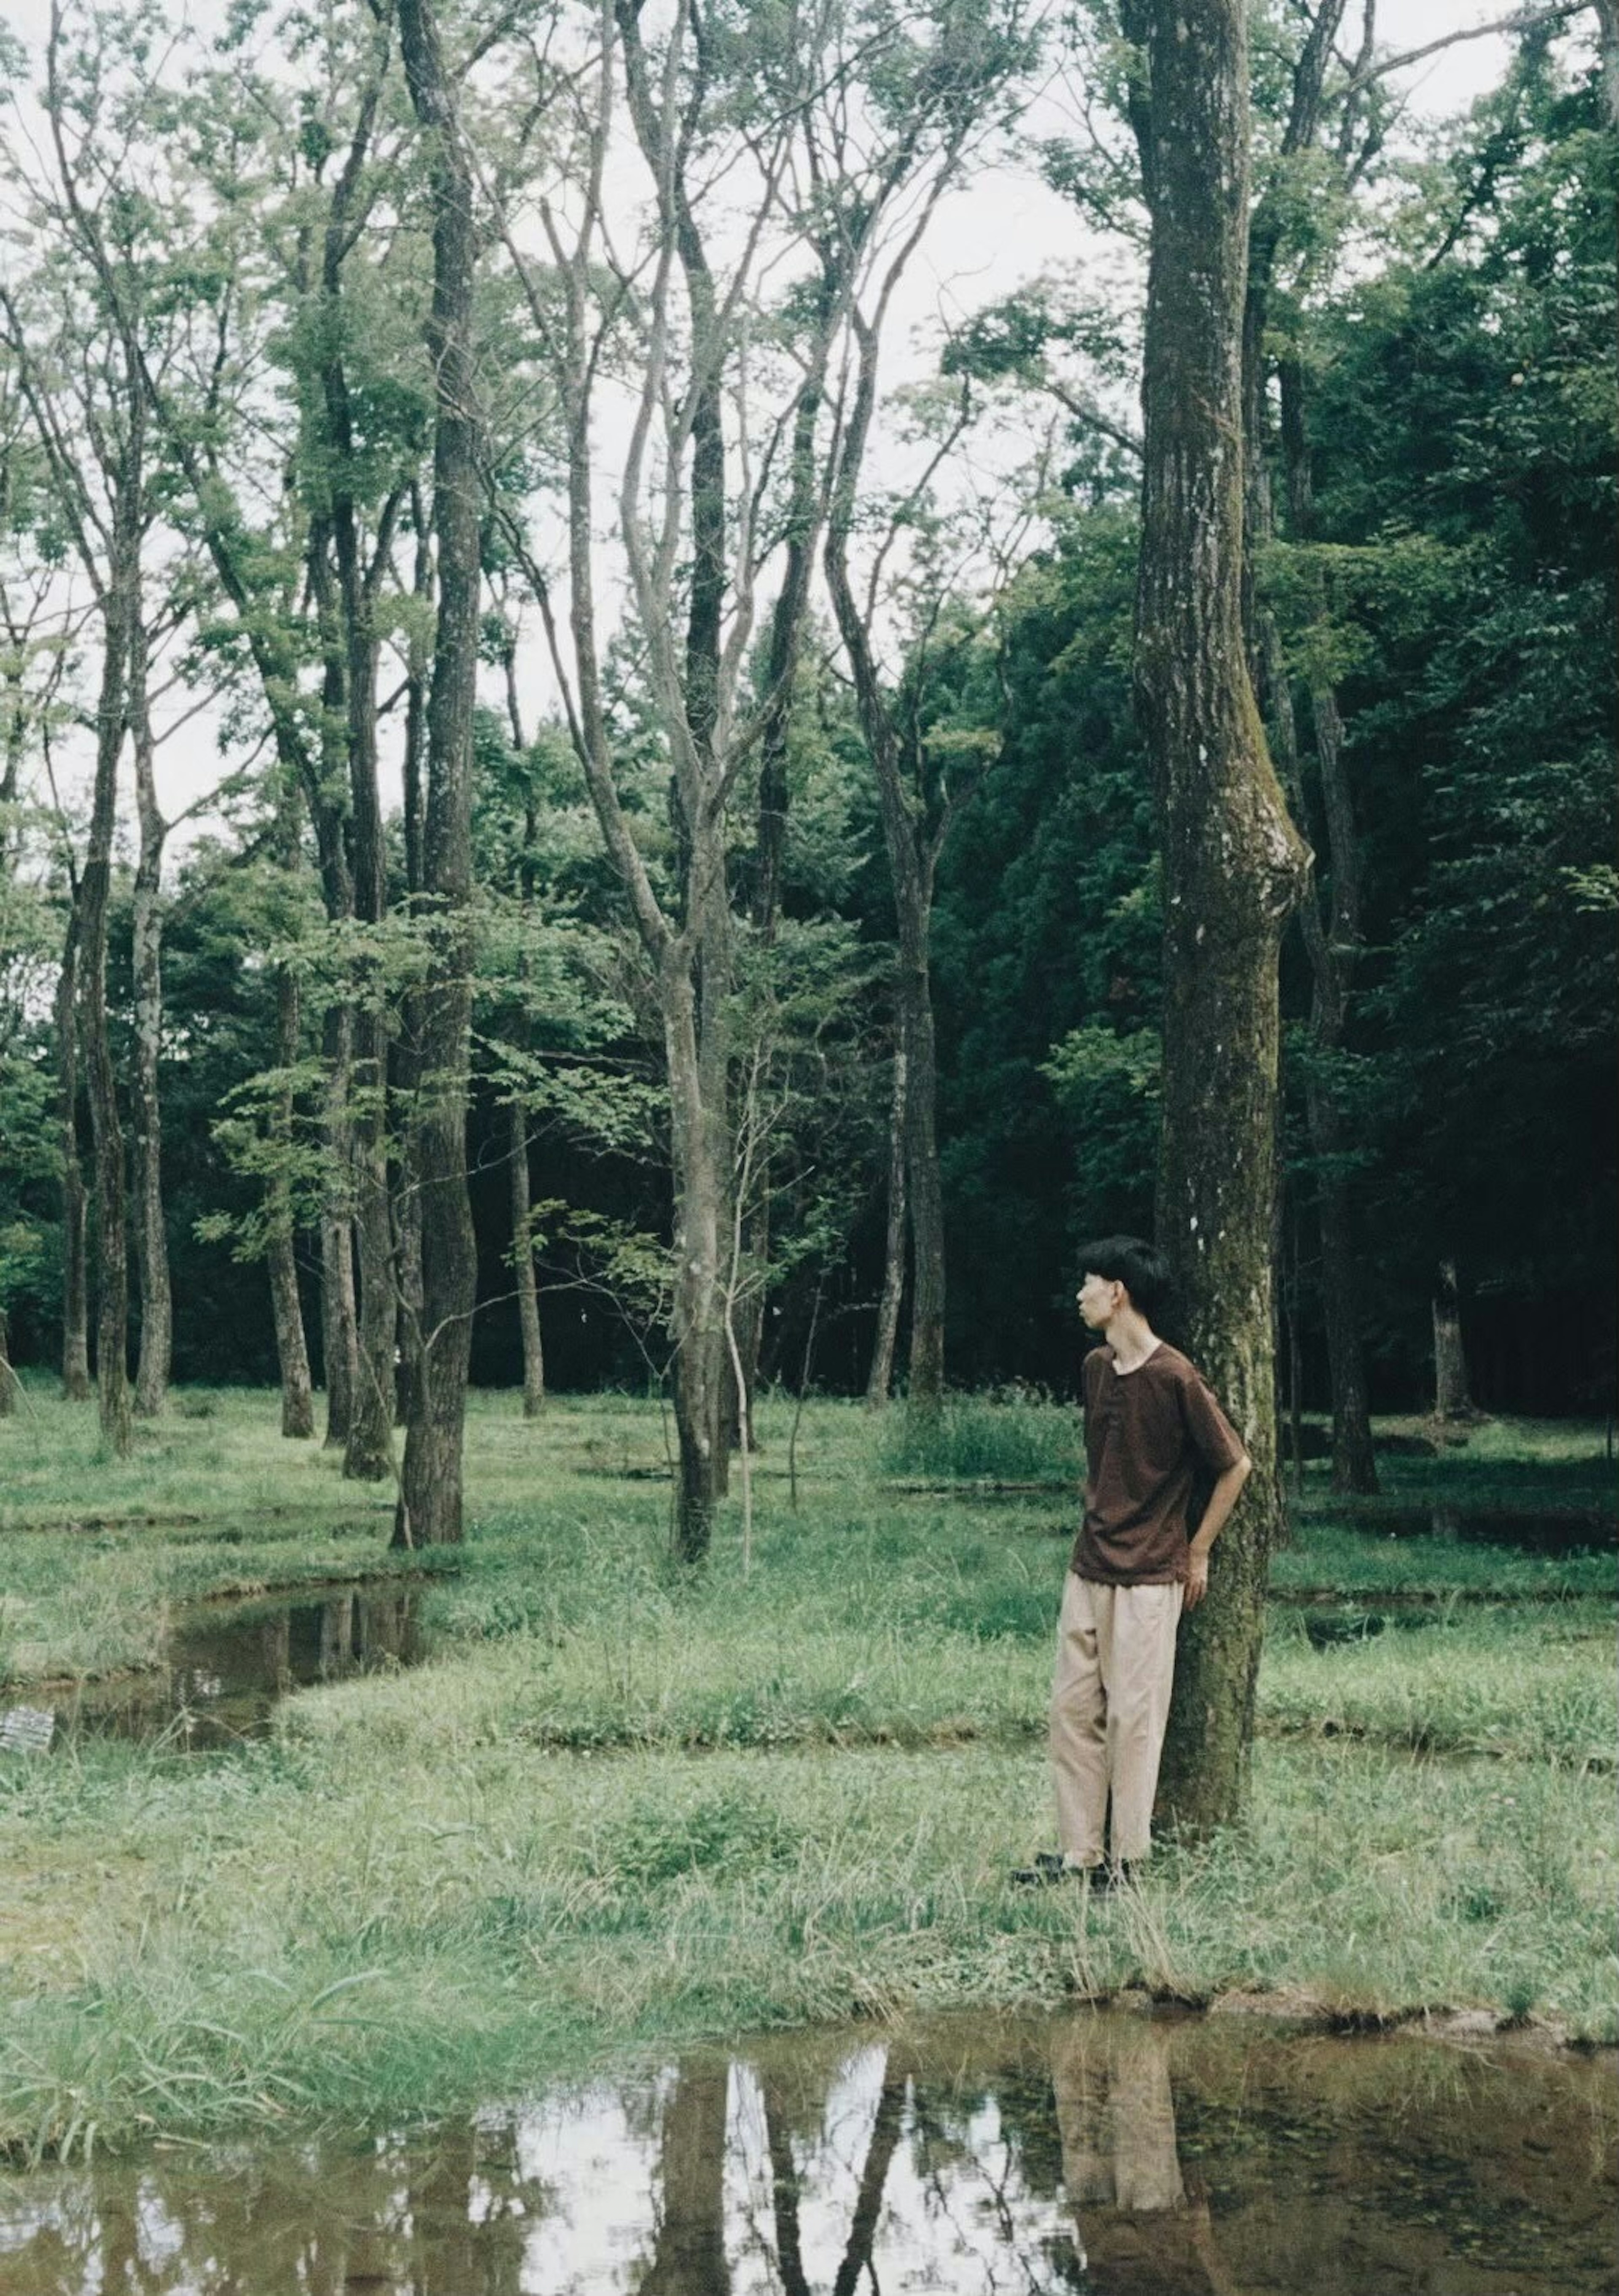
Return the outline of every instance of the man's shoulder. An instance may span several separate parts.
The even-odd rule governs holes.
[[[1104,1341],[1087,1351],[1081,1360],[1082,1382],[1088,1388],[1115,1361],[1115,1352],[1111,1345]]]
[[[1181,1392],[1205,1389],[1206,1383],[1195,1364],[1181,1350],[1165,1341],[1161,1341],[1141,1368],[1143,1373],[1151,1374],[1150,1385],[1167,1393],[1171,1390]]]

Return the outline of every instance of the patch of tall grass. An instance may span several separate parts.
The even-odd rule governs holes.
[[[1596,1603],[1570,1603],[1547,1620],[1503,1608],[1451,1607],[1422,1634],[1392,1632],[1317,1649],[1310,1644],[1302,1619],[1283,1610],[1273,1612],[1262,1665],[1258,1709],[1263,1726],[1310,1734],[1349,1734],[1417,1750],[1465,1754],[1509,1755],[1603,1771],[1613,1767],[1619,1734],[1611,1614]]]
[[[892,1408],[880,1419],[874,1459],[889,1474],[961,1480],[1075,1482],[1081,1472],[1080,1417],[1075,1407],[1013,1390],[1001,1396],[951,1395],[934,1411],[910,1405]]]
[[[1613,1596],[1619,1592],[1619,1559],[1613,1552],[1536,1553],[1491,1542],[1395,1534],[1323,1516],[1296,1524],[1290,1542],[1271,1557],[1271,1587],[1280,1595],[1325,1591],[1348,1596],[1461,1594],[1533,1600],[1582,1596]]]

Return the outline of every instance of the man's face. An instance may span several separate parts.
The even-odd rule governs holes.
[[[1085,1273],[1077,1294],[1077,1300],[1083,1321],[1092,1330],[1103,1327],[1116,1311],[1124,1295],[1124,1287],[1120,1282],[1092,1273]]]

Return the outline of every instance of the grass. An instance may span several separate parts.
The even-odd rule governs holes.
[[[1039,1746],[1070,1508],[912,1490],[923,1438],[846,1406],[811,1403],[799,1436],[800,1505],[788,1505],[785,1407],[764,1406],[753,1575],[743,1580],[734,1510],[722,1518],[709,1570],[695,1578],[670,1570],[658,1408],[621,1397],[558,1405],[537,1428],[488,1396],[476,1399],[468,1454],[471,1536],[426,1590],[431,1662],[290,1699],[274,1739],[227,1755],[189,1757],[89,1741],[49,1759],[0,1757],[0,2143],[24,2156],[151,2130],[178,2135],[290,2117],[383,2120],[456,2110],[601,2057],[756,2027],[920,2006],[1009,2006],[1134,1986],[1194,2001],[1235,1988],[1309,1992],[1355,2017],[1459,2005],[1547,2013],[1585,2038],[1618,2038],[1612,1937],[1612,1565],[1308,1522],[1275,1564],[1279,1595],[1331,1594],[1335,1609],[1277,1602],[1262,1676],[1250,1821],[1198,1852],[1165,1849],[1141,1898],[1081,1914],[1070,1896],[1013,1891],[1006,1870],[1049,1835],[1048,1790]],[[205,1593],[388,1570],[386,1513],[312,1447],[279,1446],[269,1398],[231,1396],[145,1431],[135,1461],[96,1467],[84,1419],[36,1392],[33,1421],[0,1425],[0,1634],[12,1684],[149,1659],[170,1607]],[[959,1402],[926,1436],[926,1475],[1040,1480],[1073,1427],[1052,1406]],[[1427,1599],[1361,1636],[1371,1604],[1398,1594]],[[1547,1488],[1585,1455],[1559,1436],[1566,1456],[1528,1461]],[[1310,1621],[1345,1620],[1353,1638],[1316,1647]]]
[[[1614,1551],[1577,1551],[1566,1554],[1520,1552],[1504,1545],[1389,1534],[1370,1525],[1321,1517],[1299,1522],[1289,1543],[1272,1555],[1271,1590],[1284,1597],[1324,1594],[1347,1598],[1409,1597],[1544,1601],[1588,1596],[1612,1598],[1617,1589]]]

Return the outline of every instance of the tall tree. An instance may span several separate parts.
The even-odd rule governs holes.
[[[429,907],[431,959],[417,1004],[418,1059],[409,1170],[421,1205],[422,1300],[394,1537],[403,1546],[457,1542],[462,1535],[462,1435],[477,1265],[466,1168],[467,1074],[471,986],[470,839],[473,718],[479,633],[483,422],[473,336],[473,301],[478,249],[472,172],[432,0],[400,0],[399,25],[411,99],[426,141],[433,222],[433,297],[426,334],[435,383],[433,479],[438,606],[428,718],[427,793],[422,828],[422,890]]]
[[[892,234],[919,229],[908,196],[930,213],[968,130],[1024,54],[1001,9],[948,10],[914,28],[830,0],[788,25],[769,17],[750,20],[746,38],[717,40],[704,8],[683,7],[653,44],[634,0],[624,0],[602,23],[592,74],[554,83],[555,100],[576,106],[578,173],[587,187],[578,229],[565,234],[562,208],[541,205],[554,269],[546,292],[507,233],[568,423],[571,725],[609,852],[626,886],[661,1021],[670,1102],[674,1195],[674,1382],[680,1453],[676,1543],[689,1559],[707,1551],[715,1505],[726,1490],[735,1304],[737,1165],[749,1160],[732,1098],[739,1072],[756,1073],[734,1035],[738,919],[729,879],[727,816],[740,775],[778,719],[809,591],[805,564],[825,512],[832,445],[822,442],[811,484],[803,459],[814,450],[819,399],[814,387]],[[626,815],[604,706],[595,605],[593,423],[626,327],[639,378],[617,524],[644,656],[646,690],[672,775],[675,867],[662,891]],[[644,269],[615,253],[605,188],[618,86],[654,189],[655,234]],[[779,675],[757,708],[745,708],[740,687],[774,514],[791,536],[769,652]],[[761,308],[765,276],[786,258],[781,233],[815,261],[822,284],[779,313]],[[721,275],[705,202],[729,176],[749,180],[743,233],[719,232],[729,266]],[[776,373],[753,348],[767,321],[800,368],[773,405],[765,393]],[[870,140],[854,134],[847,98],[864,74],[883,87]],[[793,442],[784,511],[775,513],[772,457],[778,439]],[[773,825],[767,816],[760,875],[768,886]]]
[[[1280,1521],[1273,1364],[1271,1236],[1274,1207],[1280,935],[1305,884],[1308,862],[1276,782],[1250,684],[1243,630],[1242,325],[1247,246],[1249,64],[1243,0],[1127,0],[1120,14],[1132,45],[1130,99],[1150,220],[1150,255],[1143,356],[1144,459],[1135,690],[1154,774],[1163,867],[1165,1000],[1158,1236],[1182,1278],[1190,1346],[1241,1433],[1256,1468],[1248,1496],[1225,1536],[1207,1599],[1183,1624],[1160,1799],[1170,1821],[1198,1829],[1230,1820],[1245,1798],[1269,1554]]]

